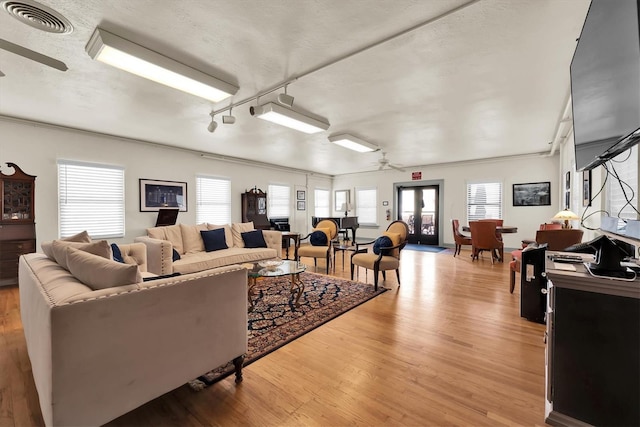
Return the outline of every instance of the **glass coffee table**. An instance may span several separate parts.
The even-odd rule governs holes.
[[[300,274],[306,270],[306,266],[298,261],[288,260],[278,260],[278,262],[273,262],[276,260],[269,260],[250,264],[242,264],[248,269],[248,293],[249,311],[252,311],[255,305],[253,301],[254,289],[258,278],[263,277],[277,277],[289,275],[290,279],[292,299],[295,293],[295,305],[299,307],[299,300],[304,290],[304,284],[300,279]]]

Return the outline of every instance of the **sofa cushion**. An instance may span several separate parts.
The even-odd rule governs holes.
[[[220,229],[200,231],[201,237],[204,243],[204,247],[206,252],[210,252],[229,248],[226,243],[226,242],[224,229],[220,228]]]
[[[251,263],[267,259],[272,259],[278,257],[278,253],[275,249],[269,248],[240,248],[234,247],[228,249],[211,252],[204,252],[184,255],[182,259],[173,263],[173,271],[187,274],[235,264]]]
[[[229,224],[219,225],[211,224],[207,223],[208,230],[224,229],[226,245],[230,248],[234,246],[233,236],[231,227]]]
[[[182,232],[180,227],[180,223],[175,225],[149,228],[146,230],[149,237],[162,240],[166,240],[171,242],[172,246],[177,250],[179,254],[184,254],[184,247],[182,237]]]
[[[112,260],[112,252],[110,246],[106,240],[102,240],[91,243],[70,242],[59,240],[52,241],[52,248],[54,256],[54,260],[61,266],[67,270],[69,270],[67,263],[67,257],[66,248],[70,247],[102,257],[107,259]]]
[[[87,243],[91,243],[92,241],[87,231],[86,230],[76,234],[59,240],[72,242]],[[47,242],[43,242],[41,245],[43,251],[48,258],[55,261],[55,257],[54,257],[52,249],[52,245],[53,241],[49,241]]]
[[[200,252],[205,250],[205,246],[202,238],[200,232],[204,230],[208,230],[207,223],[196,225],[190,225],[180,224],[180,229],[181,229],[183,245],[184,249],[184,253],[191,253]]]
[[[251,231],[255,229],[253,221],[245,223],[233,223],[231,227],[233,240],[233,246],[235,247],[244,248],[244,242],[241,236],[241,233]]]
[[[255,230],[247,232],[241,233],[242,238],[246,248],[266,248],[267,246],[263,235],[262,230]]]
[[[382,251],[382,255],[388,255],[388,254],[390,250],[386,249],[382,250],[381,248],[388,248],[394,246],[391,240],[388,236],[379,236],[375,241],[373,245],[373,253],[379,255]]]
[[[122,264],[112,260],[68,246],[64,248],[66,255],[66,261],[69,271],[79,280],[94,290],[133,284],[143,281],[137,265]]]

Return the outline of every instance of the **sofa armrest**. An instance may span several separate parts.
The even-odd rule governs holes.
[[[140,242],[136,243],[126,244],[119,244],[118,247],[120,250],[123,259],[126,264],[133,264],[138,265],[140,272],[147,272],[147,254],[146,245]]]
[[[147,268],[148,272],[158,275],[164,275],[173,273],[173,247],[170,241],[151,238],[146,236],[135,237],[134,241],[145,244],[146,248]]]
[[[268,248],[275,249],[280,256],[282,249],[282,232],[275,230],[263,230],[263,235]]]

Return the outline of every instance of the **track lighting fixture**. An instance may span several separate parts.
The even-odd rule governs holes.
[[[236,120],[235,116],[232,115],[232,108],[234,107],[230,107],[228,115],[222,116],[222,120],[223,124],[234,124]]]
[[[218,125],[216,121],[215,123],[214,117],[214,113],[213,110],[210,114],[211,118],[211,121],[207,128],[210,133],[213,133],[216,129]]]
[[[272,102],[262,105],[250,107],[250,114],[264,120],[270,121],[284,126],[310,134],[320,132],[328,129],[330,125],[326,119],[317,116],[312,118],[308,113],[303,113]]]
[[[239,88],[234,85],[190,67],[97,27],[85,48],[92,59],[100,61],[123,70],[179,90],[216,102],[226,99],[237,92]]]
[[[294,97],[291,96],[287,94],[287,91],[288,85],[284,85],[284,94],[280,94],[278,95],[277,100],[279,103],[288,107],[293,107]]]

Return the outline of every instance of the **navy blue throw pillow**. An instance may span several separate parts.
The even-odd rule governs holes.
[[[266,248],[267,246],[263,235],[262,230],[254,230],[247,232],[241,233],[242,238],[244,242],[246,248]]]
[[[112,250],[113,260],[121,263],[125,263],[120,250],[117,244],[113,243],[111,245]]]
[[[144,282],[157,280],[167,278],[181,275],[181,273],[179,272],[175,272],[170,274],[164,275],[155,276],[149,277],[144,277],[143,280]]]
[[[391,240],[388,236],[381,236],[376,239],[373,246],[373,252],[378,255],[382,252],[383,255],[388,255],[389,253],[389,249],[382,250],[381,248],[389,248],[393,246],[393,244]]]
[[[172,252],[172,261],[174,262],[181,259],[181,257],[180,255],[175,248],[174,248]]]
[[[207,231],[203,230],[200,231],[204,244],[206,252],[210,252],[229,248],[228,247],[225,238],[225,233],[223,228],[212,230]]]
[[[323,231],[317,230],[313,232],[312,231],[310,238],[310,242],[312,246],[327,246],[328,242],[326,233],[323,232]]]

